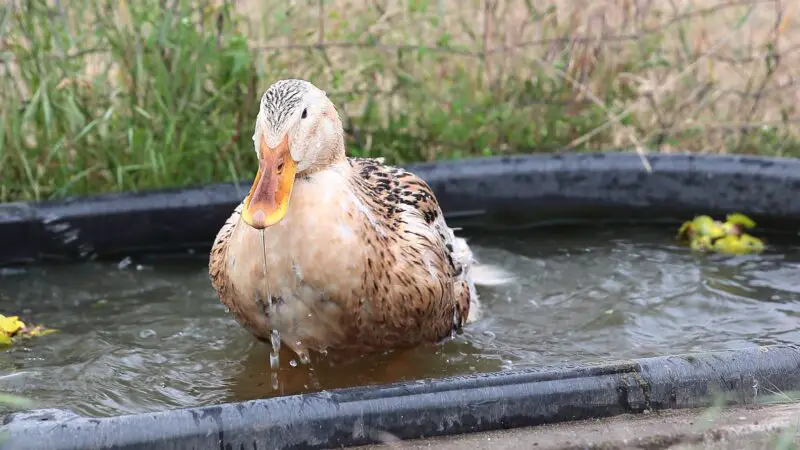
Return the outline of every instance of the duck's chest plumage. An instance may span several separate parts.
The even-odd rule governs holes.
[[[298,353],[311,349],[349,349],[367,351],[440,340],[453,330],[456,304],[465,318],[469,307],[469,287],[462,261],[453,260],[453,233],[445,227],[438,207],[424,209],[424,202],[433,200],[428,187],[415,176],[407,180],[382,170],[369,160],[352,160],[296,182],[286,217],[279,223],[262,231],[251,228],[240,220],[240,206],[220,231],[212,251],[210,266],[212,282],[220,297],[241,323],[259,338],[268,340],[272,329],[278,330],[283,342]]]

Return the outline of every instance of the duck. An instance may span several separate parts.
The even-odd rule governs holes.
[[[259,166],[249,191],[220,228],[211,247],[208,266],[209,278],[218,298],[240,325],[262,342],[287,346],[302,363],[308,363],[310,352],[370,353],[443,342],[480,318],[481,307],[476,286],[506,284],[513,278],[502,268],[487,264],[479,264],[465,238],[457,237],[448,225],[433,190],[425,180],[406,169],[385,164],[385,159],[347,156],[342,121],[328,94],[307,80],[285,79],[273,83],[262,94],[252,139]]]

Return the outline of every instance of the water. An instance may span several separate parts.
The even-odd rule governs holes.
[[[62,331],[18,345],[0,355],[0,390],[33,397],[42,406],[66,406],[84,415],[101,416],[195,406],[333,388],[520,368],[541,368],[692,351],[716,350],[786,342],[800,343],[800,288],[795,281],[800,273],[800,244],[774,241],[776,248],[762,255],[733,257],[692,255],[687,249],[674,245],[672,228],[559,228],[512,234],[474,236],[469,240],[480,260],[500,265],[520,277],[513,285],[481,289],[485,318],[442,346],[433,345],[338,364],[314,354],[307,366],[282,345],[279,355],[271,355],[271,345],[254,341],[216,299],[208,281],[205,255],[166,261],[126,259],[118,263],[93,263],[70,266],[47,266],[22,270],[3,270],[0,280],[0,310]],[[279,358],[280,368],[274,372],[269,364]],[[281,383],[278,389],[272,389],[275,378]]]

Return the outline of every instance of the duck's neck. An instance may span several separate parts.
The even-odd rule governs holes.
[[[315,174],[328,169],[334,169],[341,163],[346,162],[346,157],[345,146],[343,136],[337,136],[336,138],[328,140],[325,144],[321,144],[327,146],[322,151],[318,153],[316,160],[307,168],[297,175],[298,179],[308,179]]]
[[[282,223],[315,222],[324,222],[339,216],[352,200],[350,177],[352,170],[345,158],[318,170],[297,177],[288,209],[287,216]]]
[[[297,175],[288,213],[298,219],[304,216],[313,217],[330,213],[338,208],[328,211],[329,206],[339,202],[349,191],[349,183],[352,173],[352,169],[346,158],[344,143],[344,138],[340,138],[327,140],[329,147],[323,150],[312,164]]]

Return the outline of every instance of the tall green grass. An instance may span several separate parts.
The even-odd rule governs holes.
[[[245,177],[250,155],[239,135],[249,136],[257,96],[253,58],[242,35],[234,31],[228,7],[218,12],[223,19],[222,40],[214,30],[218,14],[186,5],[176,11],[160,8],[155,1],[134,2],[129,9],[132,26],[124,25],[111,14],[90,10],[88,22],[79,15],[86,7],[64,15],[62,20],[53,20],[54,8],[35,1],[6,13],[4,19],[7,36],[26,35],[28,46],[12,38],[11,54],[15,56],[17,75],[4,79],[3,120],[0,154],[2,158],[1,199],[36,199],[106,190],[129,190]],[[87,71],[86,58],[72,55],[98,50],[96,66]],[[23,81],[25,89],[13,89],[13,77]]]
[[[674,3],[643,7],[627,0],[557,2],[553,0],[462,1],[271,0],[233,3],[204,0],[143,0],[120,2],[105,0],[16,0],[0,8],[0,201],[41,199],[98,192],[119,191],[247,179],[255,169],[251,137],[260,94],[274,80],[287,77],[307,78],[328,92],[344,117],[350,154],[385,157],[393,163],[495,154],[616,148],[656,151],[699,151],[800,155],[793,83],[798,60],[792,50],[800,45],[800,33],[791,31],[792,8],[776,1],[728,2],[709,0],[687,1],[679,11]]]

